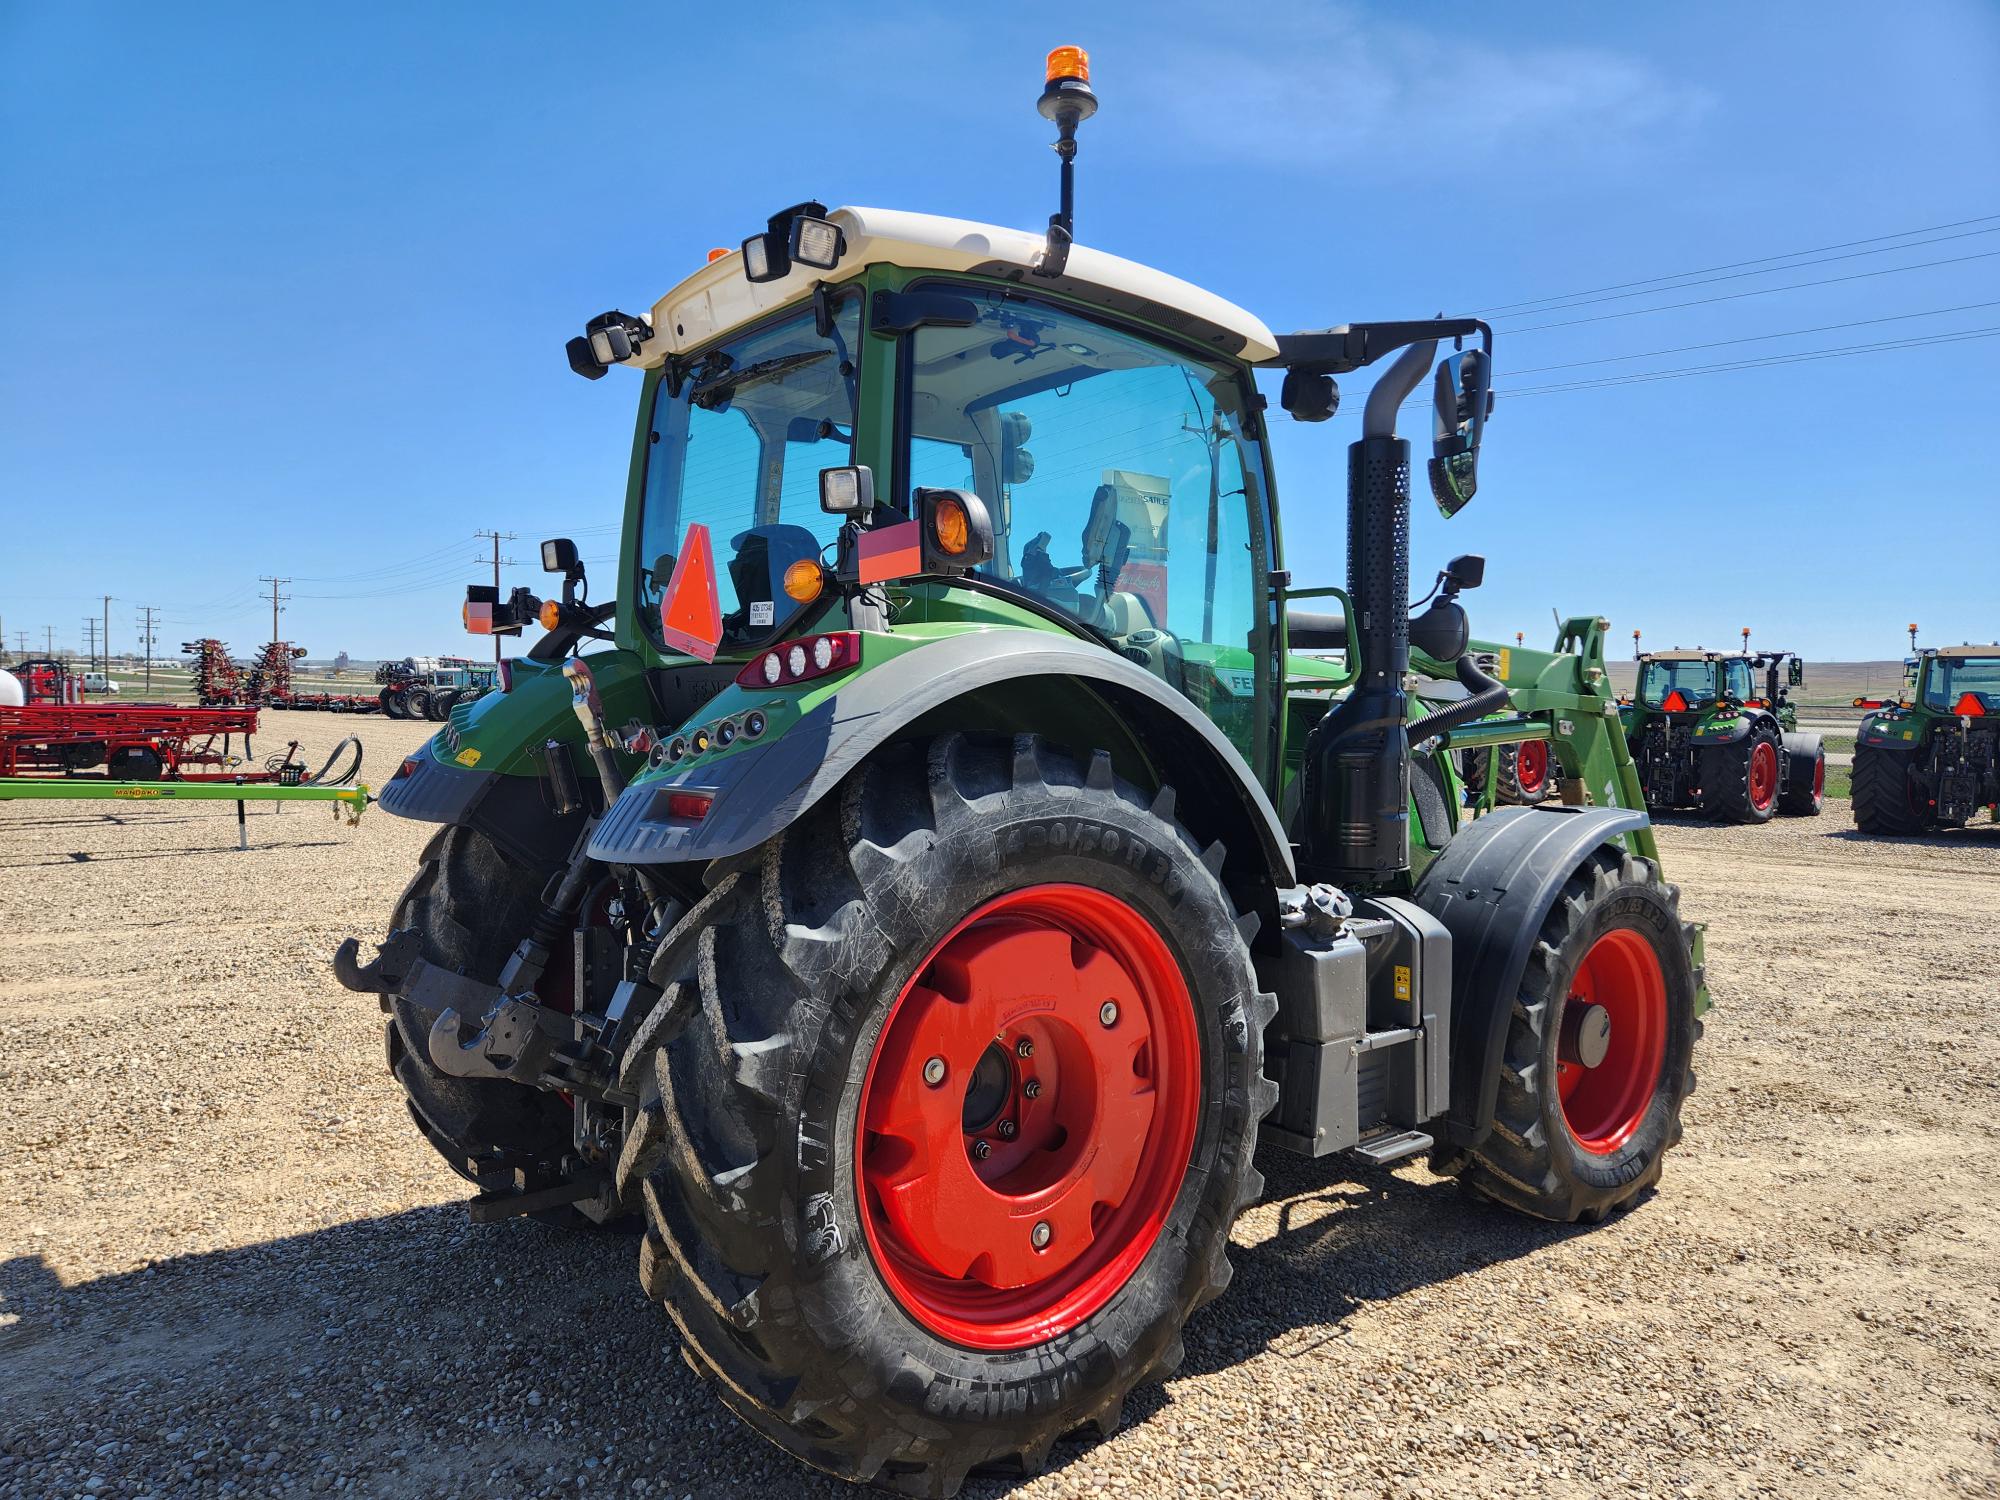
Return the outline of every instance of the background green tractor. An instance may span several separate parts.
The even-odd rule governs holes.
[[[1897,703],[1858,699],[1855,706],[1866,708],[1857,736],[1852,781],[1853,814],[1859,830],[1873,834],[1905,835],[1964,825],[1984,806],[2000,822],[2000,644],[1923,648],[1905,660],[1906,689]]]
[[[1070,241],[1074,130],[1095,108],[1080,52],[1055,53],[1041,107],[1059,130],[1064,204],[1044,235],[909,212],[792,206],[640,316],[604,313],[567,350],[580,375],[628,367],[640,380],[617,605],[587,605],[572,545],[544,546],[563,599],[469,593],[468,624],[507,631],[535,617],[550,633],[394,774],[382,806],[439,827],[374,959],[344,943],[335,971],[389,1012],[388,1056],[420,1129],[479,1190],[473,1216],[642,1217],[640,1281],[674,1318],[684,1355],[744,1421],[803,1460],[849,1478],[948,1495],[976,1464],[1034,1471],[1068,1430],[1115,1428],[1131,1388],[1175,1369],[1187,1317],[1226,1288],[1231,1224],[1262,1192],[1256,1144],[1383,1165],[1422,1154],[1478,1195],[1554,1221],[1597,1220],[1651,1189],[1679,1132],[1704,991],[1700,939],[1665,880],[1605,675],[1602,619],[1570,620],[1554,653],[1476,644],[1461,600],[1483,565],[1456,557],[1417,616],[1409,611],[1409,444],[1394,433],[1398,407],[1433,382],[1432,495],[1448,515],[1471,498],[1489,398],[1491,331],[1473,318],[1353,325],[1283,336],[1214,294]],[[1380,363],[1348,460],[1346,588],[1296,588],[1285,564],[1257,370],[1284,371],[1282,407],[1305,422],[1333,415],[1339,375]],[[1463,808],[1458,750],[1546,743],[1578,789],[1572,807]]]
[[[1776,814],[1816,816],[1823,806],[1826,755],[1819,734],[1798,731],[1788,689],[1804,682],[1802,659],[1794,652],[1678,650],[1637,654],[1637,681],[1632,700],[1620,704],[1620,719],[1651,810],[1694,809],[1709,817],[1741,823],[1766,823]]]

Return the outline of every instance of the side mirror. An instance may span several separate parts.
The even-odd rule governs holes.
[[[1294,369],[1287,372],[1282,383],[1280,401],[1283,408],[1296,420],[1304,422],[1321,422],[1331,418],[1339,407],[1339,391],[1331,375]]]
[[[541,546],[541,561],[544,572],[570,574],[579,567],[579,552],[572,539],[557,538],[542,541]]]
[[[1444,571],[1444,584],[1446,591],[1452,593],[1480,587],[1483,582],[1485,560],[1482,555],[1464,554],[1453,558],[1448,562]]]
[[[1805,679],[1802,659],[1795,656],[1790,659],[1788,667],[1788,685],[1794,687],[1802,685]]]
[[[1490,384],[1490,360],[1482,350],[1461,351],[1441,362],[1436,371],[1434,394],[1434,454],[1428,469],[1434,499],[1445,516],[1452,516],[1476,494],[1478,451],[1493,400]]]

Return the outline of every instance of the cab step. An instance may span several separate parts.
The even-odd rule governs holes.
[[[1429,1150],[1435,1143],[1430,1134],[1415,1129],[1400,1132],[1375,1136],[1362,1141],[1350,1149],[1354,1155],[1375,1166],[1385,1166]]]

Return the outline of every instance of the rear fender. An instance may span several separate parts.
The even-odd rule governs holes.
[[[425,746],[404,760],[383,787],[378,801],[386,813],[419,821],[467,826],[482,833],[518,862],[540,869],[564,860],[581,829],[587,809],[557,814],[543,776],[544,745],[552,739],[566,746],[586,803],[601,802],[595,767],[584,747],[582,728],[574,713],[572,689],[557,665],[515,659],[512,690],[486,693],[474,702],[454,706],[448,720]],[[608,650],[587,658],[612,726],[652,717],[644,676],[636,655]]]
[[[1452,1142],[1472,1148],[1491,1132],[1509,1018],[1538,935],[1567,878],[1596,847],[1649,826],[1643,810],[1544,806],[1499,808],[1462,829],[1426,871],[1413,898],[1445,924],[1453,939],[1450,1107],[1445,1122]]]
[[[1923,716],[1905,711],[1877,712],[1865,714],[1857,731],[1856,745],[1860,747],[1913,754],[1923,749],[1929,738],[1930,721]]]
[[[1126,745],[1076,745],[1075,750],[1110,749],[1124,772],[1136,756],[1157,782],[1172,782],[1179,795],[1179,817],[1197,833],[1223,840],[1232,866],[1267,889],[1296,883],[1290,846],[1265,791],[1234,746],[1192,703],[1147,670],[1095,644],[1045,631],[999,627],[952,634],[903,650],[841,684],[784,728],[719,757],[648,773],[628,788],[599,825],[590,843],[590,856],[605,863],[642,864],[712,860],[740,853],[765,842],[811,808],[872,752],[898,738],[959,728],[1032,730],[1058,719],[1079,720],[1078,706],[1046,699],[1028,721],[1005,724],[994,719],[995,688],[1018,694],[1025,684],[1045,681],[1050,693],[1075,692],[1096,699],[1092,712],[1109,714]],[[710,809],[697,820],[676,817],[668,808],[673,792],[706,793]]]

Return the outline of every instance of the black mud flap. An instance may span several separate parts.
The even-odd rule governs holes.
[[[1491,1130],[1508,1021],[1541,925],[1570,874],[1593,849],[1647,823],[1644,812],[1622,808],[1580,808],[1546,805],[1501,807],[1463,828],[1424,873],[1413,898],[1445,924],[1452,937],[1451,1102],[1445,1126],[1453,1143],[1469,1147],[1479,1144]]]

